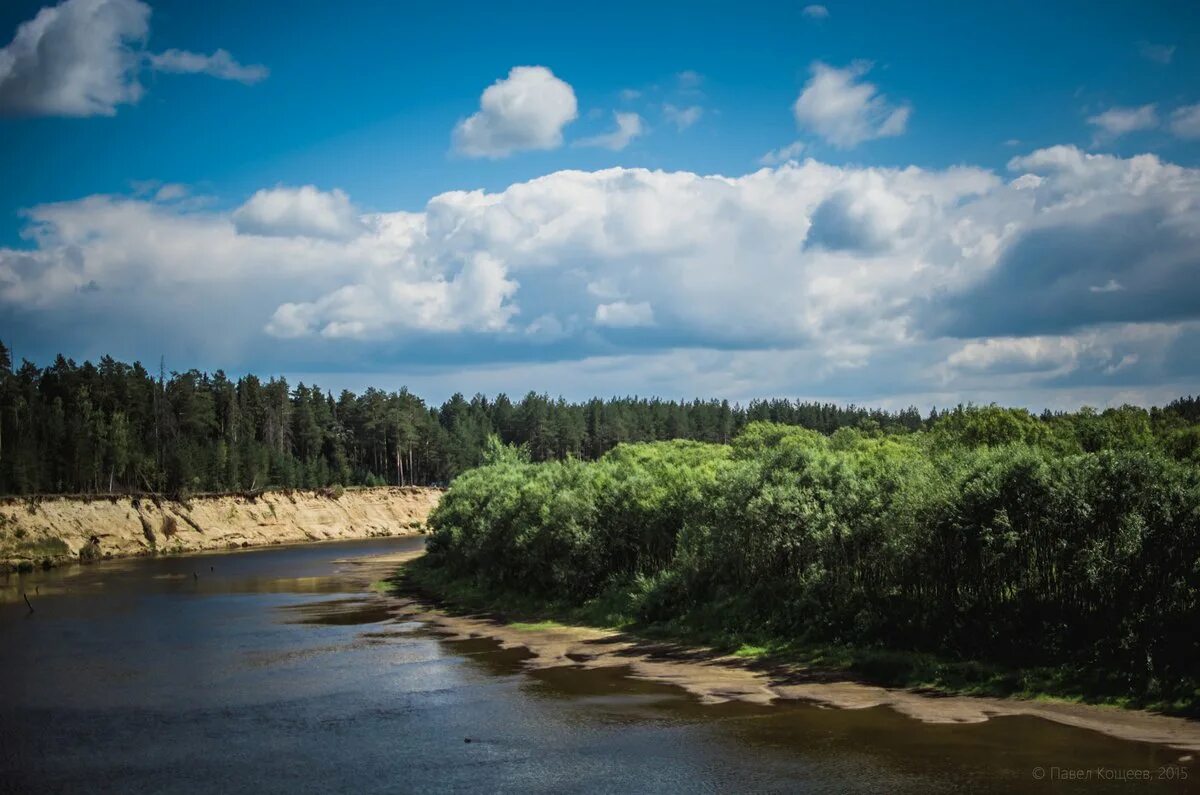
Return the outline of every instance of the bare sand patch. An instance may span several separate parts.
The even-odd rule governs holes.
[[[840,675],[793,665],[765,664],[704,649],[645,640],[619,631],[558,625],[513,625],[483,614],[456,614],[406,596],[395,601],[394,616],[405,621],[418,621],[447,638],[463,640],[484,637],[498,641],[505,648],[526,648],[533,656],[521,663],[532,670],[571,666],[586,668],[624,667],[636,678],[678,686],[707,704],[734,701],[768,704],[781,700],[801,700],[831,708],[858,709],[885,706],[915,720],[930,723],[977,723],[1001,716],[1032,716],[1126,740],[1159,744],[1186,752],[1200,752],[1200,722],[1138,710],[1055,701],[927,694],[911,690],[874,686]]]

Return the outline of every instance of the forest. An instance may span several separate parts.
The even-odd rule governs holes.
[[[290,386],[284,378],[228,377],[223,373],[151,371],[107,357],[80,365],[61,356],[44,369],[26,360],[18,365],[0,342],[0,494],[149,492],[188,493],[347,485],[443,485],[481,462],[490,436],[527,448],[535,461],[569,458],[596,459],[620,443],[675,439],[726,442],[752,421],[769,420],[827,431],[868,422],[890,430],[917,430],[926,422],[915,408],[897,412],[783,400],[751,402],[746,408],[716,400],[683,402],[627,397],[572,403],[531,392],[516,402],[502,394],[492,398],[455,395],[437,407],[404,390],[329,393],[314,385]]]
[[[1072,683],[1057,692],[1099,694],[1196,713],[1200,706],[1200,428],[1197,402],[1189,397],[1154,412],[1135,407],[1044,416],[994,406],[955,408],[912,431],[882,427],[869,420],[828,432],[770,422],[751,422],[726,445],[681,440],[617,446],[595,461],[531,462],[527,450],[493,443],[486,465],[458,476],[432,515],[429,554],[413,570],[424,582],[457,585],[495,601],[513,594],[540,605],[588,608],[606,625],[633,624],[723,643],[866,649],[935,654],[952,661],[983,661],[1006,670],[1046,670]],[[1016,677],[1005,692],[1030,690],[1028,682]]]
[[[948,653],[958,658],[1103,672],[1105,691],[1200,706],[1196,660],[1200,658],[1200,562],[1200,399],[1186,396],[1160,408],[1124,407],[1041,413],[991,406],[960,406],[927,414],[785,400],[730,402],[621,397],[574,403],[531,392],[521,399],[454,396],[436,407],[405,390],[333,393],[278,377],[156,371],[108,358],[79,364],[60,356],[47,367],[15,362],[0,344],[0,492],[7,494],[146,492],[172,494],[343,485],[451,485],[432,517],[427,570],[484,588],[573,605],[617,600],[635,621],[688,627],[719,636]]]

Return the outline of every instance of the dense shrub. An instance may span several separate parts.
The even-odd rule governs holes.
[[[728,632],[923,651],[1029,666],[1072,666],[1102,670],[1130,692],[1171,697],[1195,688],[1200,639],[1200,469],[1176,448],[1186,428],[1155,438],[1146,413],[1130,409],[1078,415],[1080,422],[1046,421],[1002,408],[948,413],[931,432],[897,435],[843,428],[830,436],[791,426],[754,422],[729,446],[680,441],[619,446],[595,462],[526,463],[517,456],[460,475],[431,517],[430,563],[478,584],[578,604],[616,588],[638,594],[637,608],[645,621],[683,620]]]

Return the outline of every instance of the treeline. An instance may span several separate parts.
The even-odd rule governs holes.
[[[951,411],[927,430],[904,434],[844,427],[830,435],[769,423],[753,423],[729,445],[676,442],[620,446],[595,462],[527,463],[519,450],[494,450],[495,463],[459,476],[433,513],[427,566],[442,578],[496,594],[514,594],[556,605],[597,606],[641,622],[750,643],[820,644],[932,654],[1005,666],[1068,671],[1096,692],[1197,711],[1200,701],[1200,434],[1191,400],[1155,414],[1136,408],[1035,417],[1021,410],[986,407]]]
[[[437,407],[404,390],[330,393],[316,386],[246,375],[234,381],[221,372],[154,372],[107,357],[80,365],[61,356],[44,369],[26,361],[15,368],[7,349],[0,343],[0,494],[54,493],[239,491],[273,487],[312,488],[339,485],[441,485],[482,462],[491,436],[526,449],[532,460],[597,459],[620,443],[680,439],[726,444],[751,422],[769,421],[831,433],[846,426],[898,435],[932,427],[948,416],[934,411],[925,418],[915,407],[896,412],[852,406],[779,400],[755,401],[743,406],[715,400],[686,402],[625,397],[572,403],[531,392],[516,402],[502,394],[494,397],[456,395]],[[1152,413],[1152,425],[1160,430],[1179,420],[1180,412],[1198,413],[1195,401]],[[1058,415],[1045,414],[1041,422],[1052,426]]]
[[[766,419],[829,431],[866,422],[898,431],[917,429],[925,422],[916,408],[895,413],[850,406],[785,401],[754,402],[745,407],[718,401],[679,402],[625,397],[574,403],[533,393],[515,402],[504,395],[466,399],[460,393],[439,406],[430,406],[407,390],[328,393],[317,386],[247,375],[235,380],[220,372],[154,372],[107,357],[80,365],[61,356],[44,369],[27,361],[14,368],[8,349],[0,343],[0,494],[154,491],[167,493],[342,485],[442,484],[481,462],[490,436],[527,448],[533,460],[597,458],[620,443],[680,438],[725,443],[751,421]]]

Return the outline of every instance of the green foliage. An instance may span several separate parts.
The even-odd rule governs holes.
[[[683,627],[739,645],[794,643],[918,653],[1032,669],[1086,672],[1091,687],[1142,701],[1196,704],[1200,633],[1200,479],[1187,421],[1130,408],[1037,418],[1022,410],[963,407],[938,417],[929,433],[887,434],[870,427],[842,427],[829,436],[803,428],[754,421],[729,446],[683,441],[620,445],[593,463],[500,461],[459,476],[430,518],[429,566],[453,579],[570,606],[607,605],[604,611],[646,624]]]
[[[1012,409],[992,405],[984,407],[960,407],[942,415],[934,429],[935,436],[945,443],[959,443],[973,446],[986,445],[992,446],[1016,443],[1035,444],[1045,443],[1049,436],[1046,426],[1024,409]]]
[[[482,463],[486,465],[513,464],[530,463],[531,455],[527,444],[517,445],[505,444],[497,434],[489,434],[481,455]]]
[[[682,402],[627,397],[572,403],[531,392],[516,403],[503,394],[494,397],[455,395],[435,409],[404,389],[390,393],[371,388],[360,394],[344,391],[337,397],[316,387],[247,375],[235,381],[220,372],[149,373],[141,364],[126,365],[109,357],[80,365],[61,356],[44,369],[26,361],[14,371],[2,365],[7,351],[0,344],[0,494],[154,491],[158,492],[253,491],[269,487],[314,489],[335,485],[440,485],[480,464],[575,459],[595,460],[623,443],[680,439],[725,444],[750,422],[771,421],[831,432],[841,427],[874,426],[887,433],[907,433],[923,426],[916,408],[895,412],[782,400],[755,401],[744,407],[717,400]]]

